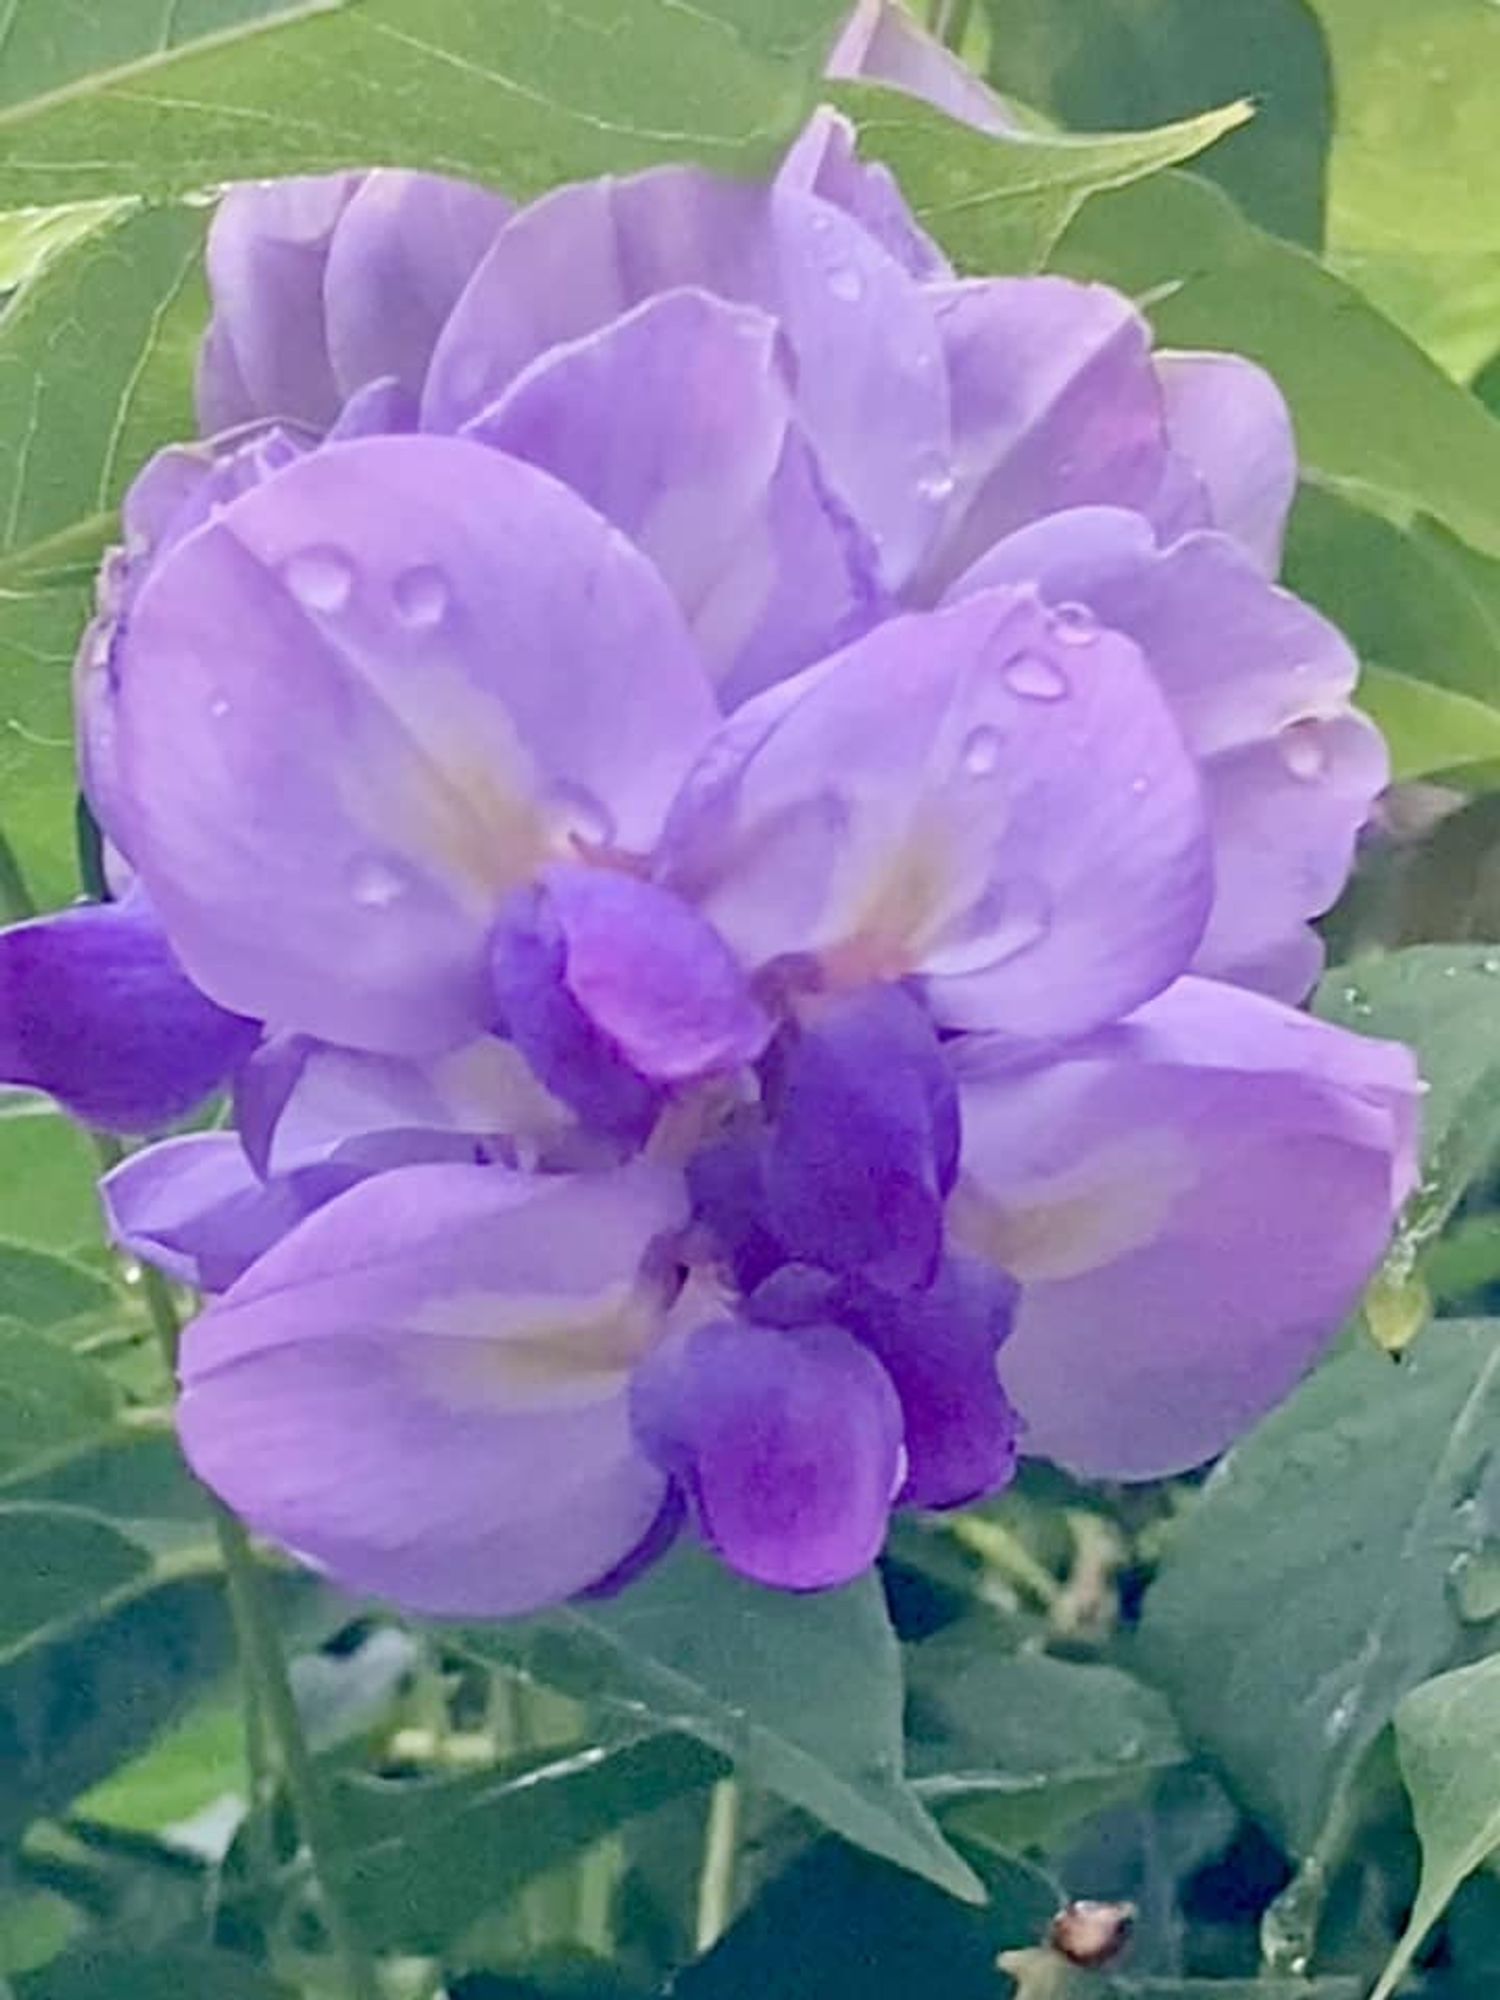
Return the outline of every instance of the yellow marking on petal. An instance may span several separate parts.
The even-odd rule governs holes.
[[[957,1187],[949,1205],[949,1223],[954,1244],[999,1265],[1022,1283],[1063,1281],[1114,1262],[1157,1238],[1175,1206],[1197,1179],[1189,1148],[1174,1134],[1156,1131],[1104,1148],[1079,1169],[994,1196],[969,1175]]]
[[[620,1393],[634,1367],[657,1339],[662,1318],[656,1298],[627,1282],[586,1300],[551,1297],[519,1299],[486,1294],[444,1301],[428,1308],[420,1331],[429,1337],[421,1372],[428,1391],[457,1406],[507,1408],[585,1404]]]
[[[947,919],[956,891],[952,844],[931,817],[918,814],[865,887],[845,936],[819,955],[830,984],[848,986],[904,977],[918,966],[926,943]]]

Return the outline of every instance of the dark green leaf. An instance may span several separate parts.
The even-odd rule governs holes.
[[[63,1509],[27,1504],[0,1505],[0,1572],[6,1580],[0,1604],[0,1668],[137,1586],[150,1570],[149,1553],[101,1519]]]
[[[1363,1345],[1334,1359],[1222,1463],[1174,1535],[1146,1603],[1138,1664],[1169,1694],[1189,1740],[1217,1758],[1243,1801],[1301,1857],[1337,1841],[1339,1815],[1359,1764],[1404,1694],[1445,1663],[1461,1629],[1451,1593],[1456,1569],[1500,1529],[1491,1465],[1500,1414],[1500,1325],[1443,1321],[1400,1367]]]
[[[100,1435],[108,1427],[118,1401],[108,1377],[99,1368],[29,1328],[0,1325],[0,1491],[18,1475],[68,1449]]]
[[[18,2000],[292,2000],[289,1991],[249,1961],[223,1953],[189,1949],[144,1953],[120,1951],[105,1946],[74,1953],[17,1983]]]
[[[164,1419],[159,1427],[133,1420],[52,1460],[45,1469],[22,1474],[4,1487],[5,1498],[46,1501],[84,1510],[106,1518],[156,1553],[202,1547],[208,1538],[210,1524],[204,1493],[190,1477],[171,1429]]]
[[[64,58],[72,73],[67,88],[15,101],[0,117],[0,206],[22,206],[122,193],[169,194],[222,181],[378,163],[422,167],[494,182],[521,196],[572,178],[686,157],[733,169],[761,164],[792,136],[809,108],[846,0],[584,0],[550,6],[542,24],[533,0],[306,0],[269,17],[263,7],[229,7],[221,18],[242,23],[213,36],[181,26],[174,49],[152,56],[161,35],[145,28],[146,0],[131,0],[134,60],[121,58],[121,32],[90,30]],[[28,14],[42,14],[52,0],[29,0]]]
[[[799,1597],[760,1588],[736,1577],[704,1554],[683,1550],[614,1599],[567,1608],[524,1624],[487,1627],[467,1635],[477,1652],[511,1663],[537,1680],[693,1735],[732,1760],[745,1777],[805,1809],[844,1837],[968,1897],[978,1890],[973,1877],[943,1839],[902,1777],[902,1682],[899,1650],[874,1576],[835,1592]]]
[[[1112,1667],[1074,1663],[1008,1648],[999,1622],[977,1613],[907,1652],[909,1771],[917,1789],[930,1804],[962,1804],[964,1829],[1000,1846],[1021,1847],[1049,1839],[1071,1822],[1142,1789],[1158,1772],[1181,1762],[1185,1755],[1169,1710],[1159,1694]]]
[[[1085,208],[1060,243],[1054,265],[1068,273],[1112,283],[1147,302],[1160,338],[1172,347],[1222,347],[1246,354],[1271,370],[1292,406],[1303,464],[1322,482],[1351,490],[1374,489],[1392,507],[1431,515],[1477,548],[1500,558],[1500,423],[1355,290],[1304,252],[1255,228],[1217,191],[1189,176],[1167,173],[1137,188],[1099,197]]]
[[[80,1317],[108,1312],[117,1302],[109,1283],[84,1266],[17,1243],[0,1241],[0,1318],[42,1328],[58,1326]]]
[[[0,1223],[6,1238],[35,1248],[65,1252],[85,1243],[97,1243],[101,1218],[96,1190],[99,1164],[86,1134],[47,1099],[28,1091],[0,1093],[0,1187],[5,1188]],[[0,609],[0,631],[5,614]]]
[[[686,1737],[661,1736],[522,1759],[512,1766],[466,1778],[403,1782],[351,1777],[339,1787],[338,1799],[351,1855],[348,1889],[362,1931],[378,1949],[419,1954],[452,1954],[468,1932],[504,1906],[524,1884],[573,1859],[632,1817],[709,1783],[724,1767],[711,1753]]]
[[[1248,106],[1233,103],[1151,131],[1098,135],[989,135],[954,121],[917,98],[876,86],[851,84],[838,86],[831,95],[857,124],[861,152],[884,162],[894,171],[914,212],[961,270],[978,273],[1025,271],[1040,267],[1069,221],[1091,195],[1119,188],[1195,155],[1247,120]]]
[[[1332,110],[1329,66],[1322,32],[1304,0],[1048,0],[986,0],[992,30],[989,74],[998,87],[1077,130],[1114,130],[1163,124],[1228,100],[1249,96],[1257,103],[1256,118],[1208,154],[1202,170],[1234,196],[1254,220],[1279,234],[1317,245],[1322,241],[1325,165]]]

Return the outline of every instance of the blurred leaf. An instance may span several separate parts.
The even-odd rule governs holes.
[[[1385,2000],[1394,1992],[1421,1942],[1462,1882],[1500,1845],[1500,1654],[1432,1680],[1408,1692],[1396,1712],[1396,1736],[1401,1767],[1411,1799],[1423,1856],[1421,1886],[1406,1929],[1370,2000]]]
[[[1500,563],[1455,550],[1451,541],[1422,519],[1399,525],[1336,494],[1304,486],[1293,515],[1287,550],[1286,581],[1337,621],[1360,653],[1364,668],[1357,698],[1381,726],[1391,747],[1394,776],[1404,780],[1500,757]],[[1497,595],[1492,603],[1483,590],[1487,581]],[[1478,565],[1494,571],[1488,579]]]
[[[186,1949],[148,1953],[115,1950],[107,1946],[78,1951],[17,1983],[17,2000],[292,2000],[288,1990],[246,1959],[207,1950]]]
[[[30,1091],[0,1092],[0,1185],[4,1190],[0,1227],[9,1239],[32,1247],[65,1252],[81,1244],[98,1242],[100,1214],[96,1188],[99,1166],[87,1135],[48,1099]]]
[[[6,23],[5,61],[0,70],[0,106],[15,106],[69,87],[86,86],[95,73],[145,61],[177,47],[257,21],[305,10],[294,0],[184,0],[164,10],[157,0],[73,0],[63,15],[53,0],[15,0]]]
[[[169,1424],[163,1419],[160,1428],[144,1425],[137,1415],[94,1440],[81,1440],[78,1450],[55,1457],[45,1468],[21,1474],[4,1486],[4,1498],[54,1502],[103,1516],[157,1554],[203,1546],[209,1537],[210,1523],[204,1492],[189,1475]]]
[[[716,1757],[686,1737],[660,1736],[524,1758],[500,1769],[462,1778],[399,1782],[353,1777],[344,1780],[337,1793],[349,1856],[347,1890],[362,1932],[378,1951],[461,1956],[464,1935],[508,1902],[523,1885],[578,1856],[623,1823],[683,1793],[706,1786],[723,1767]]]
[[[388,1723],[424,1652],[419,1641],[396,1626],[379,1625],[351,1649],[307,1653],[291,1662],[290,1675],[301,1723],[313,1750],[324,1755]]]
[[[67,39],[68,87],[49,90],[46,70],[13,86],[16,100],[0,117],[0,203],[16,206],[126,193],[160,196],[228,180],[380,164],[420,167],[497,183],[519,197],[574,178],[686,157],[731,170],[763,164],[794,134],[809,108],[847,0],[566,0],[539,20],[535,0],[305,0],[272,13],[243,1],[180,25],[176,48],[158,55],[160,0],[95,0],[88,29]],[[48,18],[55,0],[19,0],[24,16]]]
[[[6,1579],[0,1603],[0,1669],[96,1609],[120,1597],[150,1573],[150,1554],[103,1520],[67,1510],[28,1504],[0,1505],[0,1571]]]
[[[99,1368],[27,1327],[0,1325],[0,1487],[31,1466],[106,1430],[115,1412],[117,1399],[108,1377]]]
[[[47,1889],[11,1894],[0,1888],[0,1977],[31,1970],[56,1957],[77,1933],[83,1921],[80,1912],[63,1897]]]
[[[1321,483],[1358,495],[1373,488],[1387,510],[1429,514],[1489,556],[1500,557],[1500,423],[1348,284],[1304,252],[1248,224],[1223,195],[1189,176],[1168,174],[1089,203],[1063,237],[1052,266],[1073,275],[1112,283],[1147,303],[1160,340],[1173,347],[1227,348],[1247,355],[1272,371],[1292,407],[1303,465]]]
[[[84,1316],[108,1312],[118,1303],[110,1284],[82,1265],[20,1244],[0,1240],[0,1320],[16,1321],[39,1328],[54,1327]]]
[[[8,292],[29,279],[46,257],[85,234],[108,215],[112,203],[87,203],[0,213],[0,293]],[[12,73],[9,59],[0,70],[0,95]]]
[[[1009,1649],[1000,1623],[976,1613],[907,1652],[909,1771],[916,1788],[931,1805],[962,1805],[961,1829],[1000,1847],[1020,1848],[1050,1839],[1072,1822],[1140,1790],[1160,1772],[1186,1757],[1170,1712],[1159,1694],[1110,1666],[1070,1663],[1043,1654]]]
[[[1076,130],[1114,130],[1159,125],[1236,98],[1250,97],[1257,103],[1255,120],[1208,153],[1201,170],[1232,194],[1253,220],[1278,233],[1317,246],[1322,240],[1325,163],[1331,120],[1330,69],[1322,33],[1305,0],[1070,0],[985,0],[992,27],[989,72],[995,85]]]
[[[850,1849],[824,1842],[777,1879],[706,1957],[679,1974],[673,1985],[674,2000],[740,2000],[757,1993],[780,2000],[823,2000],[854,1993],[862,2000],[915,2000],[915,1996],[941,1996],[941,2000],[997,2000],[996,1952],[1038,1939],[1061,1899],[1055,1884],[1025,1863],[976,1856],[990,1900],[983,1910],[964,1908],[923,1883]]]
[[[959,1897],[977,1894],[975,1879],[942,1837],[902,1777],[902,1686],[900,1653],[875,1576],[830,1593],[799,1596],[764,1589],[735,1576],[705,1554],[683,1548],[615,1598],[570,1606],[531,1621],[473,1629],[465,1638],[479,1654],[511,1664],[529,1677],[698,1737],[732,1761],[745,1778],[797,1804],[849,1840],[928,1877]]]
[[[115,216],[45,263],[0,320],[0,794],[0,817],[34,893],[45,903],[64,900],[75,886],[73,802],[76,786],[69,669],[88,613],[87,577],[113,527],[113,511],[123,488],[157,444],[192,434],[192,350],[203,316],[199,269],[206,216],[188,209],[133,209]]]
[[[248,1795],[244,1717],[239,1700],[217,1699],[199,1704],[143,1755],[121,1768],[77,1802],[77,1811],[91,1821],[144,1832],[163,1833],[201,1813],[226,1794]]]
[[[1097,135],[990,135],[954,121],[917,98],[875,85],[846,83],[831,90],[832,99],[856,122],[861,153],[884,162],[896,175],[916,216],[962,271],[987,274],[1038,269],[1078,209],[1096,192],[1122,187],[1196,155],[1251,116],[1247,104],[1232,103],[1150,131]]]
[[[1107,1981],[1096,2000],[1360,2000],[1361,1986],[1358,1978],[1334,1976],[1325,1978],[1202,1979],[1122,1979]]]
[[[1442,1322],[1399,1367],[1363,1345],[1335,1357],[1221,1463],[1171,1538],[1145,1607],[1137,1663],[1170,1696],[1188,1739],[1218,1760],[1241,1799],[1301,1858],[1337,1847],[1341,1812],[1362,1758],[1405,1694],[1449,1659],[1461,1629],[1451,1593],[1455,1567],[1500,1530],[1492,1469],[1500,1419],[1500,1323]]]
[[[1448,373],[1461,382],[1469,379],[1490,356],[1500,321],[1500,250],[1473,253],[1429,250],[1414,236],[1402,251],[1342,249],[1331,258],[1334,267],[1419,344]]]

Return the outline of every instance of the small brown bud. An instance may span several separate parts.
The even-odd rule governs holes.
[[[1102,1969],[1113,1963],[1124,1950],[1133,1932],[1137,1912],[1133,1904],[1082,1899],[1071,1902],[1058,1912],[1049,1926],[1047,1941],[1056,1952],[1073,1966],[1088,1970]]]

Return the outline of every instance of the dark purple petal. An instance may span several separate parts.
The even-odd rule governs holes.
[[[896,1396],[878,1363],[845,1332],[829,1325],[784,1329],[725,1320],[656,1349],[636,1376],[631,1406],[637,1432],[658,1463],[687,1489],[704,1537],[729,1565],[758,1582],[789,1589],[816,1589],[844,1583],[866,1570],[880,1551],[899,1467],[901,1420]]]
[[[898,987],[875,988],[829,1003],[792,1039],[773,1086],[772,1123],[764,1164],[767,1223],[791,1257],[840,1272],[862,1274],[885,1286],[921,1286],[932,1280],[942,1247],[942,1201],[956,1166],[959,1136],[956,1097],[935,1031],[919,1003]]]
[[[185,975],[160,925],[141,899],[129,903],[81,906],[0,931],[0,1079],[49,1092],[82,1121],[115,1132],[145,1132],[172,1124],[219,1087],[256,1046],[260,1026],[216,1007]]]

